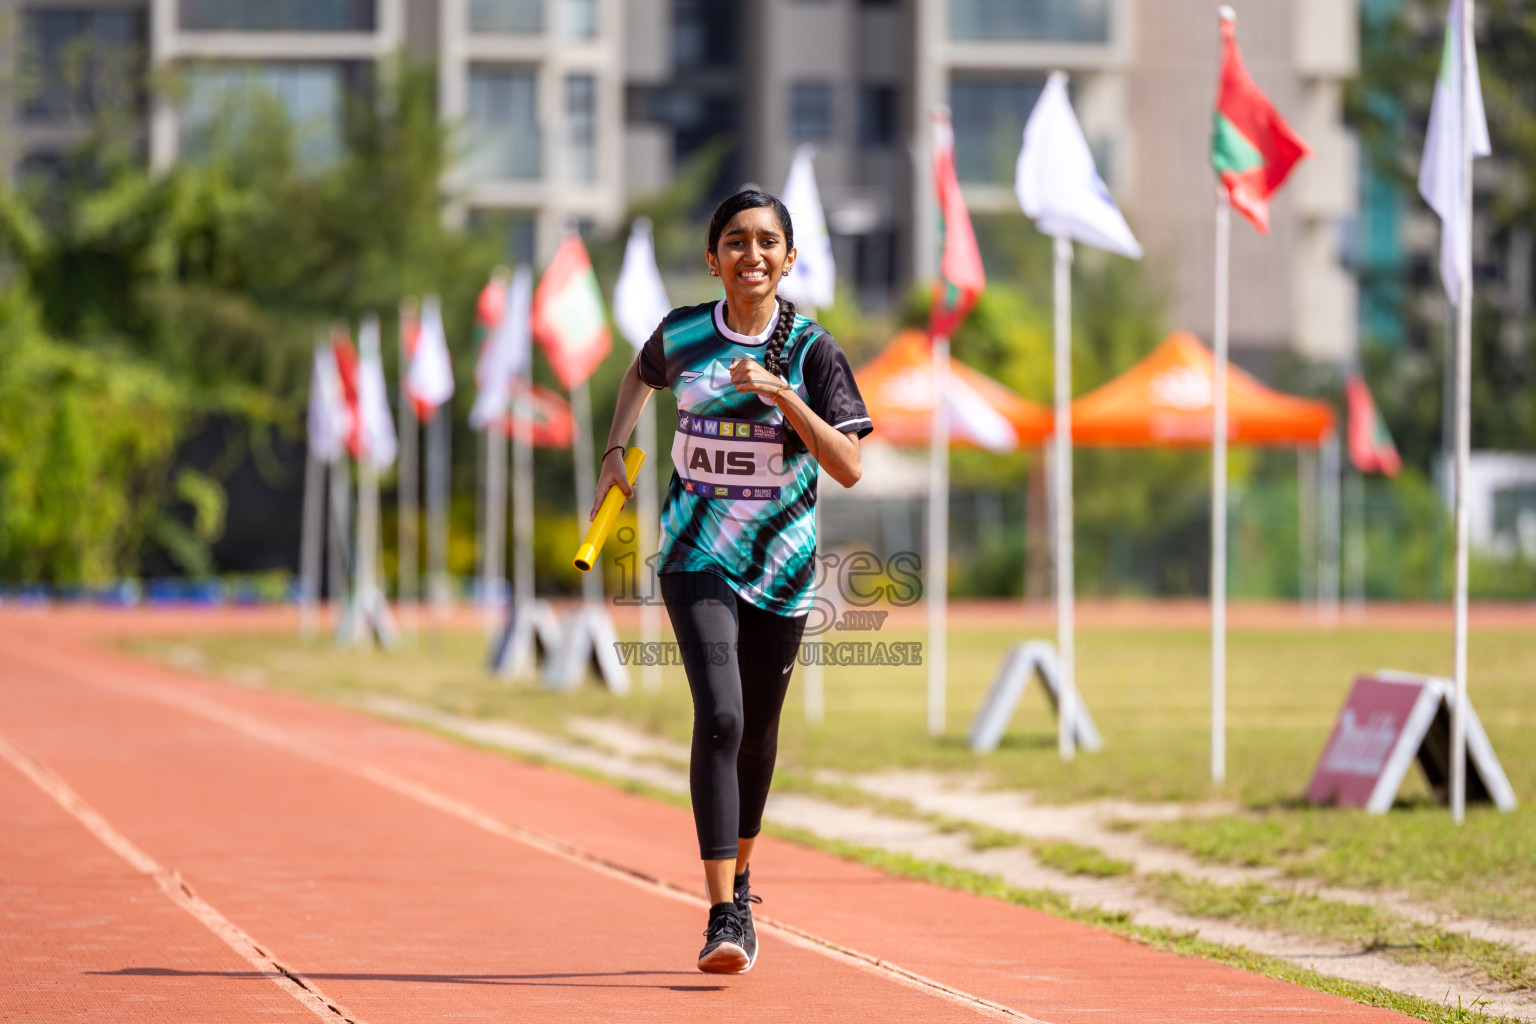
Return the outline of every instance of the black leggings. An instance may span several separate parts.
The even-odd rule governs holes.
[[[661,573],[660,586],[680,649],[695,707],[690,768],[692,803],[702,860],[728,859],[737,856],[739,839],[758,835],[775,763],[780,715],[807,616],[787,617],[765,611],[738,597],[722,577],[706,572]]]

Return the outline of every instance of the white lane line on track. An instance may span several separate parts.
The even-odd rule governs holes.
[[[134,697],[149,698],[212,721],[269,744],[348,773],[495,834],[583,866],[646,891],[698,907],[706,907],[706,900],[689,890],[560,839],[501,820],[475,806],[369,762],[343,754],[283,730],[212,699],[157,682],[123,683],[105,673],[86,673],[65,660],[12,650],[11,654],[66,673],[82,681],[111,688]],[[757,918],[762,930],[789,944],[964,1007],[990,1019],[1046,1024],[1020,1011],[932,979],[898,965],[768,917]]]
[[[0,731],[0,755],[80,823],[90,833],[135,869],[153,879],[166,896],[204,926],[262,974],[318,1017],[336,1024],[359,1024],[352,1016],[336,1002],[280,963],[251,937],[190,889],[177,873],[164,867],[116,829],[45,765],[18,747]]]

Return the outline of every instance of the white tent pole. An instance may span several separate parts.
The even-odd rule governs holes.
[[[1075,610],[1072,435],[1071,428],[1071,269],[1073,250],[1071,240],[1062,234],[1054,238],[1054,366],[1056,503],[1057,638],[1060,672],[1058,706],[1058,754],[1065,763],[1074,759],[1076,739]]]
[[[927,550],[928,572],[928,629],[929,633],[927,723],[930,735],[937,736],[944,732],[946,715],[946,664],[948,525],[948,477],[949,433],[947,400],[950,340],[940,335],[932,340],[932,381],[933,395],[930,446],[929,503]]]
[[[314,634],[324,527],[323,520],[325,465],[311,450],[307,453],[304,485],[299,598],[301,635],[308,638]]]
[[[1298,539],[1298,572],[1299,580],[1298,597],[1301,607],[1316,600],[1316,499],[1315,494],[1317,470],[1316,465],[1316,451],[1311,447],[1297,447]]]
[[[1330,430],[1322,444],[1321,479],[1319,486],[1321,542],[1319,557],[1318,604],[1320,624],[1328,628],[1337,627],[1339,620],[1340,585],[1340,531],[1341,453],[1338,435]]]
[[[1349,474],[1347,485],[1346,502],[1349,517],[1347,554],[1345,559],[1348,576],[1347,602],[1349,614],[1352,619],[1363,617],[1365,596],[1365,474],[1357,470]]]
[[[415,408],[407,389],[410,360],[406,347],[406,326],[409,316],[414,315],[414,299],[401,303],[400,321],[398,434],[399,438],[399,459],[397,479],[397,598],[405,633],[414,638],[419,630],[419,581],[418,560],[419,538],[419,482],[418,475],[419,429]]]
[[[658,551],[659,512],[657,464],[659,460],[655,404],[647,401],[638,425],[638,445],[647,454],[638,482],[638,536],[639,550],[636,562],[636,587],[642,602],[639,611],[641,641],[647,645],[660,642],[660,612],[657,582],[652,567],[647,561]],[[641,669],[641,683],[644,690],[654,692],[660,690],[662,679],[660,663],[654,665],[644,664]]]
[[[583,380],[571,390],[571,401],[575,426],[573,449],[575,473],[576,517],[578,536],[585,533],[587,521],[580,516],[588,512],[595,500],[595,476],[592,437],[593,431],[589,384]],[[601,567],[595,565],[593,571],[582,575],[582,588],[584,603],[589,606],[601,605],[603,595],[603,579]]]
[[[1480,87],[1473,77],[1475,65],[1474,0],[1463,0],[1461,34],[1461,160],[1462,212],[1458,250],[1460,293],[1457,305],[1455,451],[1455,616],[1454,671],[1456,701],[1452,708],[1450,798],[1453,821],[1459,824],[1464,820],[1466,792],[1466,708],[1468,699],[1467,644],[1469,529],[1467,495],[1470,448],[1470,394],[1472,306],[1472,275],[1473,159],[1471,127],[1476,121],[1475,91]]]
[[[1226,600],[1227,578],[1227,448],[1228,307],[1230,226],[1230,197],[1224,188],[1218,190],[1216,220],[1214,348],[1215,364],[1212,386],[1213,428],[1212,441],[1211,568],[1210,590],[1211,610],[1211,776],[1213,782],[1223,782],[1226,774]]]

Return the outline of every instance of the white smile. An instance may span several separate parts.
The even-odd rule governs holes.
[[[751,281],[761,280],[766,278],[766,271],[759,269],[739,270],[737,275],[740,280]]]

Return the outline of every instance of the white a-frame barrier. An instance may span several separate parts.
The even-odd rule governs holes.
[[[1078,748],[1091,753],[1102,748],[1102,741],[1088,709],[1075,688],[1069,691],[1063,708],[1060,663],[1055,649],[1046,641],[1031,641],[1012,647],[971,727],[968,742],[975,753],[989,753],[999,745],[1018,703],[1032,678],[1038,674],[1054,712],[1067,718],[1065,733]]]

